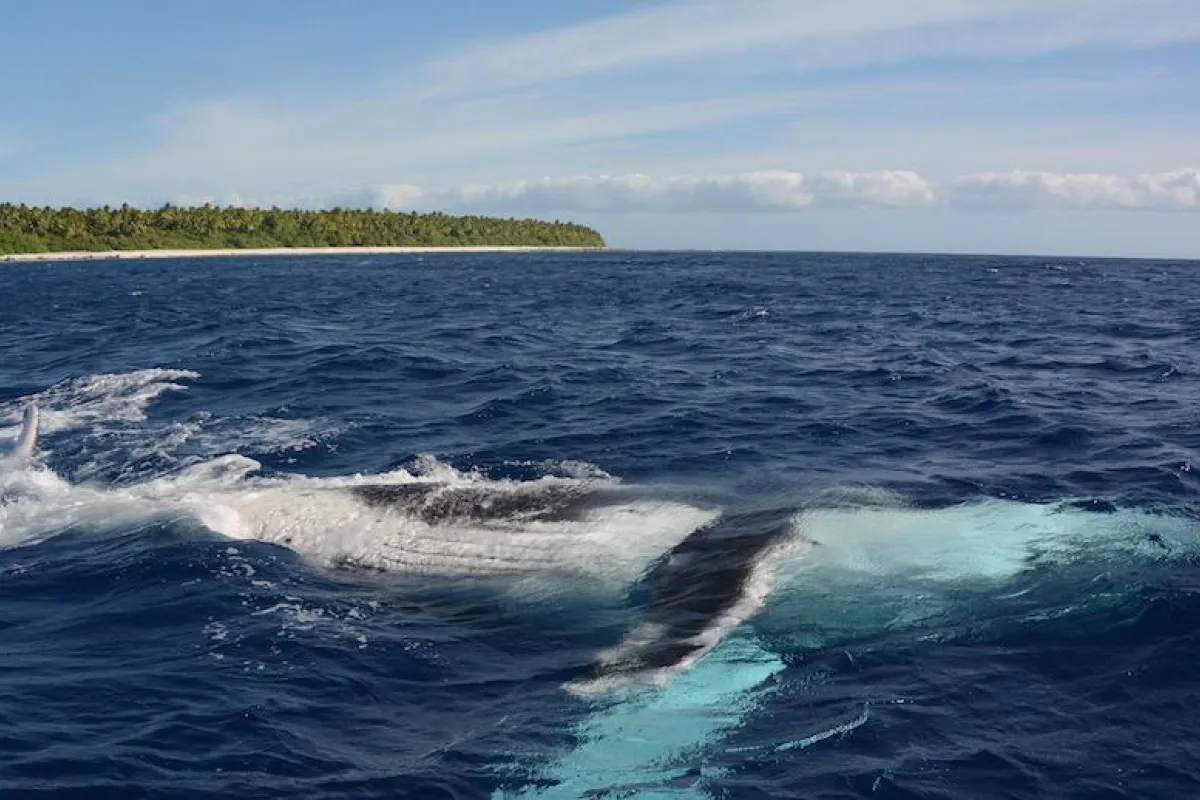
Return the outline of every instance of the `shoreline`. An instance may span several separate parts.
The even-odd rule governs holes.
[[[600,252],[609,248],[584,246],[525,246],[483,245],[479,246],[366,246],[362,247],[258,248],[186,249],[96,251],[75,251],[11,254],[0,254],[0,263],[20,263],[191,258],[265,257],[320,255],[381,255],[394,254],[528,252]]]

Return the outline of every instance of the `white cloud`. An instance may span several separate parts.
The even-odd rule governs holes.
[[[333,195],[327,202],[319,205],[349,208],[369,208],[395,210],[403,210],[425,207],[428,194],[421,187],[409,184],[393,184],[361,187]],[[311,201],[303,205],[314,205]]]
[[[184,164],[173,149],[142,162],[126,162],[83,174],[92,180],[120,172],[125,178],[146,178],[140,191],[71,196],[61,200],[33,198],[34,202],[157,204],[166,201],[184,205],[205,203],[240,206],[343,207],[515,214],[576,213],[720,213],[795,212],[816,209],[899,209],[946,208],[971,212],[1030,212],[1040,210],[1183,212],[1200,210],[1200,167],[1134,174],[1032,170],[973,172],[941,181],[913,170],[826,171],[810,173],[779,169],[656,176],[635,172],[444,184],[409,181],[393,183],[363,180],[385,160],[382,152],[368,148],[361,161],[345,161],[326,168],[318,181],[298,181],[292,185],[270,180],[271,172],[288,170],[317,155],[314,147],[298,145],[291,151],[282,146],[266,164],[254,161],[253,152],[229,156],[256,179],[240,190],[226,190],[227,177],[206,182],[194,179],[202,173],[198,164],[179,174],[183,188],[153,191],[150,185],[172,175],[168,166]],[[12,200],[30,201],[13,192]],[[265,166],[268,173],[254,175]]]
[[[845,66],[893,62],[909,58],[945,55],[994,55],[1047,53],[1087,45],[1139,48],[1200,39],[1200,4],[1190,0],[874,0],[683,0],[485,45],[430,64],[432,80],[448,91],[468,91],[484,87],[528,85],[581,76],[710,58],[752,54],[787,58],[799,67]]]
[[[394,209],[439,209],[501,213],[596,212],[719,213],[783,212],[830,208],[917,208],[941,206],[971,211],[1030,211],[1042,208],[1080,210],[1200,211],[1200,168],[1128,177],[1100,174],[1061,174],[1023,171],[967,175],[940,187],[911,171],[827,172],[808,177],[800,173],[776,170],[724,175],[654,177],[642,174],[584,176],[492,183],[477,183],[439,189],[426,189],[409,185],[382,185],[334,195],[318,205],[345,205]]]
[[[954,206],[969,209],[1015,211],[1028,211],[1040,208],[1057,208],[1079,210],[1200,211],[1200,169],[1184,169],[1173,172],[1124,176],[1094,173],[1056,173],[1036,171],[973,174],[963,177],[949,187],[948,200]]]
[[[439,207],[460,210],[489,210],[510,213],[534,213],[554,211],[621,212],[718,212],[795,211],[817,206],[876,206],[909,207],[933,204],[933,189],[917,174],[903,171],[870,173],[831,172],[808,178],[797,172],[777,170],[713,176],[676,176],[657,178],[642,174],[586,176],[515,181],[489,184],[477,183],[427,192],[408,186],[381,186],[357,195],[364,205],[385,208]],[[343,196],[332,202],[342,202]]]
[[[814,194],[828,204],[873,205],[897,207],[907,207],[931,205],[936,201],[932,185],[913,171],[887,171],[867,173],[826,172],[809,181]]]
[[[801,174],[779,171],[723,176],[682,176],[655,178],[641,174],[574,177],[562,179],[549,178],[493,184],[472,184],[444,193],[443,198],[453,207],[514,208],[531,211],[546,210],[619,212],[624,211],[732,211],[798,209],[811,205],[815,199],[806,188]]]

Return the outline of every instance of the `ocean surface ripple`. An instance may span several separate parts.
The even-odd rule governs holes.
[[[0,458],[0,798],[465,798],[482,797],[1127,798],[1199,796],[1200,522],[1200,264],[1184,262],[885,255],[612,252],[579,254],[441,254],[3,265],[0,271],[0,445],[17,437],[26,405],[41,408],[37,459]]]

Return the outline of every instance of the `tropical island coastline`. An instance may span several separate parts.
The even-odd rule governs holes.
[[[185,207],[168,205],[148,210],[128,206],[80,209],[0,204],[0,261],[60,261],[71,260],[307,254],[369,254],[427,252],[460,252],[605,249],[606,243],[598,231],[576,223],[525,219],[348,209],[310,210],[205,206]]]
[[[468,245],[441,247],[308,247],[130,250],[86,251],[62,251],[35,253],[0,254],[0,263],[20,263],[121,260],[240,257],[312,256],[465,253],[595,252],[607,249],[602,247],[544,246],[475,246]]]

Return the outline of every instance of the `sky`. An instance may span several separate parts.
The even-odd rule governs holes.
[[[60,205],[196,203],[435,210],[570,219],[595,226],[618,248],[772,249],[1200,257],[1200,2],[1193,0],[535,0],[175,0],[0,0],[0,201]]]

